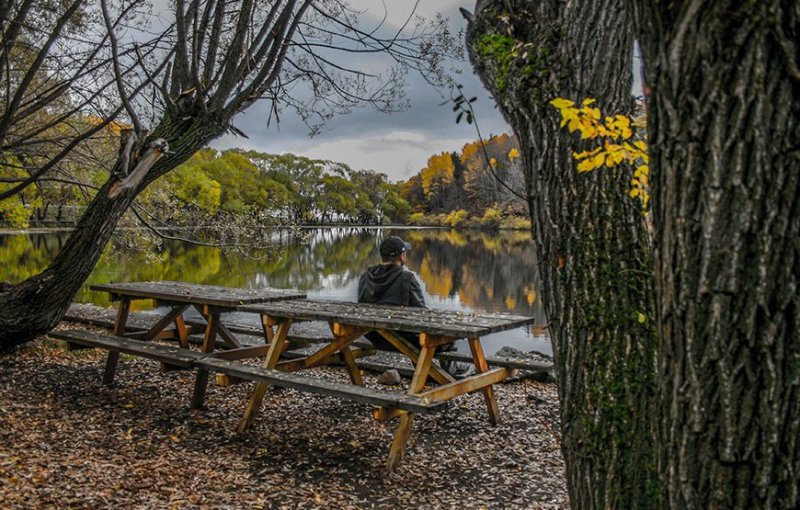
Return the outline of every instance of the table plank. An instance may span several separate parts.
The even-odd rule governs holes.
[[[284,300],[286,301],[253,304],[238,307],[238,311],[257,313],[303,321],[319,320],[334,321],[354,326],[368,327],[372,329],[384,329],[458,337],[476,337],[528,325],[534,323],[534,318],[523,316],[482,312],[467,312],[426,308],[404,307],[335,301],[311,300]]]
[[[148,282],[136,282],[101,284],[90,285],[91,290],[108,292],[116,296],[125,296],[155,299],[167,302],[173,302],[234,308],[244,304],[259,303],[280,300],[305,298],[307,294],[291,289],[275,289],[271,288],[253,289],[248,289],[170,281],[150,281]]]

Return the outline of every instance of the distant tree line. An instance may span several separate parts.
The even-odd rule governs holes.
[[[188,218],[196,220],[215,215],[254,215],[265,219],[300,224],[328,224],[332,223],[377,224],[405,221],[409,211],[408,203],[400,196],[399,185],[389,181],[385,174],[366,170],[353,170],[346,164],[325,160],[312,159],[291,154],[276,155],[236,149],[219,152],[212,149],[202,149],[164,179],[143,194],[160,219],[169,223],[184,223]]]
[[[526,204],[506,187],[520,189],[522,178],[516,139],[506,134],[491,137],[482,145],[478,141],[465,144],[460,154],[445,152],[431,156],[424,168],[406,182],[391,183],[386,174],[369,170],[355,170],[343,163],[288,154],[279,155],[236,149],[222,151],[206,148],[200,150],[164,178],[153,183],[138,197],[133,209],[142,219],[160,227],[207,224],[226,218],[252,217],[267,223],[320,224],[344,223],[365,225],[419,223],[431,222],[459,226],[469,218],[482,219],[481,225],[498,226],[502,216],[525,216]],[[126,126],[113,124],[97,133],[89,142],[94,158],[74,162],[73,176],[78,174],[84,185],[76,188],[70,178],[44,181],[4,202],[0,208],[0,219],[20,228],[48,220],[70,221],[91,200],[100,182],[92,187],[93,176],[102,175],[102,160],[114,155],[107,148],[118,144],[120,133]]]
[[[141,216],[159,226],[174,226],[203,223],[219,218],[251,216],[267,222],[305,224],[347,223],[364,225],[406,222],[410,209],[408,203],[401,195],[401,184],[390,182],[385,174],[366,170],[353,170],[347,164],[287,154],[276,155],[235,149],[220,152],[209,148],[200,150],[164,178],[155,182],[138,197],[135,208]],[[67,207],[84,205],[90,196],[57,191],[62,188],[69,189],[67,184],[51,182],[45,187],[35,188],[25,195],[19,195],[13,211],[9,208],[7,220],[24,227],[30,220],[61,219],[60,211]]]

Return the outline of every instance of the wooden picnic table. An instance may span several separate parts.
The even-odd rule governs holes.
[[[408,390],[409,395],[427,400],[446,401],[459,395],[479,390],[483,393],[490,420],[494,425],[499,419],[499,413],[492,385],[510,376],[509,368],[502,367],[489,369],[481,344],[481,338],[485,335],[532,324],[534,319],[529,317],[479,312],[464,312],[434,309],[362,304],[332,301],[300,300],[288,300],[240,306],[237,310],[260,314],[266,340],[268,344],[264,368],[291,372],[329,363],[337,353],[344,362],[352,382],[357,385],[364,385],[350,345],[367,332],[376,331],[415,364],[415,371]],[[289,329],[294,321],[328,321],[334,340],[306,357],[280,361],[280,355],[285,346]],[[451,375],[431,362],[437,347],[461,338],[467,338],[476,370],[475,375],[456,381]],[[399,463],[411,430],[414,413],[403,409],[378,408],[373,414],[376,419],[401,418],[394,436],[387,465],[391,472]],[[239,425],[240,433],[248,429],[262,403],[268,384],[262,380],[256,384]],[[416,345],[395,332],[418,333],[419,339]],[[440,385],[431,389],[423,389],[429,377]]]
[[[189,307],[194,307],[206,321],[201,351],[206,353],[213,352],[218,334],[231,349],[241,349],[242,345],[221,321],[221,314],[235,310],[242,305],[305,298],[305,294],[295,290],[266,288],[262,289],[247,289],[169,281],[149,281],[90,285],[91,290],[109,292],[113,301],[120,301],[112,334],[150,340],[176,337],[182,348],[189,349],[189,337],[194,331],[186,325],[183,314]],[[160,306],[169,306],[170,310],[147,331],[126,333],[126,325],[132,300],[152,299]],[[207,370],[198,370],[192,402],[193,409],[201,407],[204,399],[208,376]],[[109,350],[103,381],[108,384],[113,382],[119,357],[119,351]],[[175,330],[166,330],[173,323]]]

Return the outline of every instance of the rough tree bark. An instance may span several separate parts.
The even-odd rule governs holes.
[[[631,169],[601,170],[580,175],[570,154],[580,148],[578,138],[561,129],[556,111],[547,101],[559,96],[576,100],[593,97],[604,112],[632,114],[631,69],[633,42],[632,21],[620,0],[569,2],[558,1],[479,1],[468,28],[467,39],[472,62],[519,138],[527,182],[527,194],[543,285],[543,296],[556,358],[561,406],[562,448],[567,466],[567,479],[572,508],[659,508],[661,493],[656,475],[654,409],[656,344],[651,253],[642,209],[628,197]]]
[[[659,462],[672,508],[800,508],[800,316],[798,312],[800,263],[800,69],[800,1],[763,0],[758,2],[696,1],[629,3],[637,15],[649,89],[648,118],[656,246],[657,312],[661,334],[659,357],[663,454]]]

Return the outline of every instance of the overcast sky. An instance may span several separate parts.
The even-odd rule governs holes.
[[[416,76],[410,76],[407,92],[411,108],[400,113],[386,114],[375,111],[372,107],[360,108],[347,115],[334,118],[323,131],[312,138],[308,136],[308,127],[288,112],[282,115],[280,126],[267,125],[266,104],[257,104],[234,119],[234,124],[245,132],[249,138],[227,135],[212,144],[216,148],[223,149],[237,147],[271,153],[292,153],[318,159],[327,159],[346,163],[355,169],[367,169],[385,173],[393,180],[405,180],[422,169],[431,155],[445,151],[459,151],[464,144],[478,139],[474,127],[463,122],[456,124],[451,104],[440,105],[449,98],[449,90],[438,91]],[[491,98],[473,73],[469,61],[455,64],[463,70],[457,80],[463,84],[465,97],[478,96],[475,106],[482,135],[511,132]],[[472,12],[474,1],[438,0],[422,0],[416,12],[426,17],[433,17],[437,11],[450,20],[450,28],[455,33],[467,24],[457,9],[461,6]],[[382,2],[375,0],[357,0],[350,3],[359,9],[367,11],[360,27],[365,29],[384,17],[384,7]],[[387,0],[388,22],[402,23],[413,7],[414,0]]]

